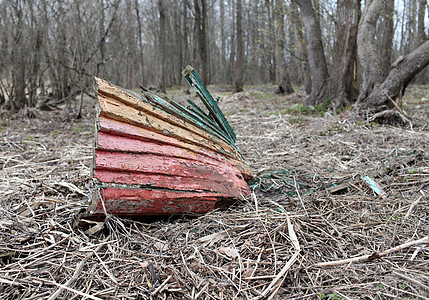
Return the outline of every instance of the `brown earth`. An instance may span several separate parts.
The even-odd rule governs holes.
[[[76,214],[87,206],[91,187],[90,170],[93,142],[94,100],[87,98],[83,118],[75,122],[65,110],[49,112],[30,111],[39,117],[30,119],[20,115],[9,117],[3,111],[0,127],[0,298],[9,299],[100,299],[404,299],[429,299],[429,247],[427,238],[429,231],[429,88],[413,86],[404,100],[404,110],[412,119],[412,126],[397,127],[353,120],[347,111],[337,115],[307,110],[299,104],[303,102],[305,95],[277,96],[257,88],[235,95],[222,92],[220,105],[237,134],[237,143],[256,176],[249,184],[254,192],[250,199],[244,199],[225,211],[215,211],[199,217],[183,217],[149,223],[109,217],[105,223],[89,224],[93,232],[73,226]],[[380,185],[386,195],[380,198],[364,181],[361,176],[368,176]],[[347,260],[336,266],[329,266],[330,261]]]

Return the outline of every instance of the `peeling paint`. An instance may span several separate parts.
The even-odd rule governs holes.
[[[105,208],[109,213],[125,216],[179,214],[189,213],[196,214],[208,212],[215,207],[224,208],[243,196],[249,195],[250,191],[246,181],[253,176],[234,142],[235,135],[225,131],[218,125],[204,116],[184,108],[170,100],[165,100],[149,92],[145,92],[145,97],[140,97],[95,77],[100,109],[97,122],[97,133],[92,174],[96,184],[96,189],[93,195],[93,216],[103,216]],[[222,123],[225,128],[227,123]]]

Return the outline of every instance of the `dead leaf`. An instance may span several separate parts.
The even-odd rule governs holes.
[[[239,256],[239,252],[236,248],[228,247],[221,247],[217,250],[221,253],[229,257],[234,259],[238,257]]]

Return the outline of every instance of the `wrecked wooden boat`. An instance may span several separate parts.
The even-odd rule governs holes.
[[[130,217],[193,214],[201,214],[216,208],[225,208],[250,193],[247,181],[253,176],[235,143],[235,134],[213,98],[192,68],[188,66],[183,72],[186,79],[194,89],[204,105],[203,109],[189,99],[187,107],[142,88],[142,96],[113,85],[99,78],[95,78],[99,107],[99,111],[96,126],[96,137],[92,170],[95,186],[90,205],[83,217],[98,218],[110,214]]]

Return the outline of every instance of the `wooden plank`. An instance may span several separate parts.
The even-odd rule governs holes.
[[[190,65],[182,72],[189,84],[195,88],[202,101],[209,111],[214,117],[216,121],[223,130],[230,138],[231,142],[234,144],[236,140],[236,136],[227,120],[218,106],[217,103],[210,94],[194,69]]]
[[[156,126],[152,128],[156,130],[159,125],[166,128],[175,128],[174,133],[182,137],[189,137],[198,140],[210,140],[212,144],[216,145],[225,151],[230,152],[240,158],[240,154],[233,144],[229,144],[185,120],[169,114],[159,109],[150,104],[144,99],[131,92],[121,89],[98,78],[95,78],[96,84],[98,85],[99,101],[102,112],[100,113],[109,115],[113,112],[109,111],[113,109],[118,113],[118,107],[122,112],[133,113],[130,115],[122,115],[122,117],[132,117],[132,120],[128,119],[123,119],[125,120],[139,123],[145,118],[147,119],[156,121]],[[137,118],[134,114],[135,110],[140,116],[144,116],[144,118]],[[107,105],[107,101],[111,101],[113,108]],[[126,104],[125,106],[117,103],[119,102]],[[186,135],[183,129],[187,132]],[[197,138],[198,135],[202,138]],[[100,98],[100,96],[105,96]]]
[[[154,142],[141,140],[130,137],[122,136],[103,132],[99,132],[97,136],[97,143],[96,148],[99,150],[104,150],[126,152],[152,154],[194,160],[202,162],[206,164],[218,166],[220,165],[231,166],[231,162],[226,159],[219,159],[212,157],[199,154],[184,148],[176,147],[171,145],[159,143],[163,141]]]
[[[145,97],[152,103],[166,112],[179,118],[184,119],[203,130],[208,132],[228,143],[230,143],[229,138],[221,129],[218,124],[209,119],[194,112],[169,99],[168,98],[164,99],[148,91],[147,92],[143,92]]]
[[[229,179],[228,181],[210,180],[205,180],[182,176],[178,175],[172,176],[157,174],[153,174],[133,172],[125,171],[127,172],[106,170],[94,170],[94,177],[104,183],[110,183],[134,185],[150,188],[166,188],[184,191],[204,192],[211,192],[223,197],[233,197],[240,199],[250,194],[250,191],[246,183],[242,180]]]
[[[98,97],[101,110],[101,115],[105,115],[123,122],[130,123],[161,134],[179,139],[195,145],[216,151],[224,155],[231,156],[237,159],[241,159],[241,154],[232,146],[220,140],[216,140],[212,136],[208,136],[207,133],[202,134],[198,134],[193,131],[189,131],[188,128],[184,128],[158,118],[153,115],[145,113],[131,106],[122,105],[120,102],[114,99],[99,95]]]
[[[217,194],[208,193],[176,192],[165,190],[135,189],[126,188],[109,187],[100,189],[101,198],[104,199],[104,205],[108,213],[119,215],[130,215],[134,216],[141,215],[162,215],[185,214],[193,213],[198,214],[205,213],[213,209],[218,199]],[[94,216],[104,213],[103,205],[100,200],[96,206],[94,212]]]
[[[186,177],[197,178],[201,180],[218,180],[220,181],[235,177],[240,180],[244,179],[238,174],[234,168],[230,166],[226,168],[211,165],[207,165],[201,162],[184,159],[148,154],[125,153],[104,151],[95,149],[95,164],[97,169],[124,171],[138,172],[168,175],[174,176],[179,174]]]
[[[103,132],[98,132],[97,145],[96,149],[98,154],[100,150],[111,152],[119,152],[141,154],[151,154],[157,156],[163,156],[171,158],[179,158],[175,163],[180,164],[185,160],[194,161],[200,163],[205,166],[211,166],[216,169],[223,170],[228,170],[236,176],[231,177],[235,180],[237,179],[244,182],[241,172],[237,167],[226,160],[220,160],[201,155],[185,149],[163,144],[148,142],[121,136],[118,136]],[[145,156],[141,156],[142,161],[146,161],[149,157]],[[96,160],[95,168],[100,167]]]
[[[173,137],[166,136],[156,132],[150,131],[138,126],[130,124],[126,124],[120,121],[109,118],[105,116],[100,116],[98,122],[99,132],[104,132],[111,133],[144,141],[149,141],[154,143],[174,146],[194,153],[200,155],[225,163],[229,163],[239,168],[243,176],[247,180],[253,177],[248,166],[243,160],[239,160],[222,155],[218,152],[214,151],[191,144]]]

